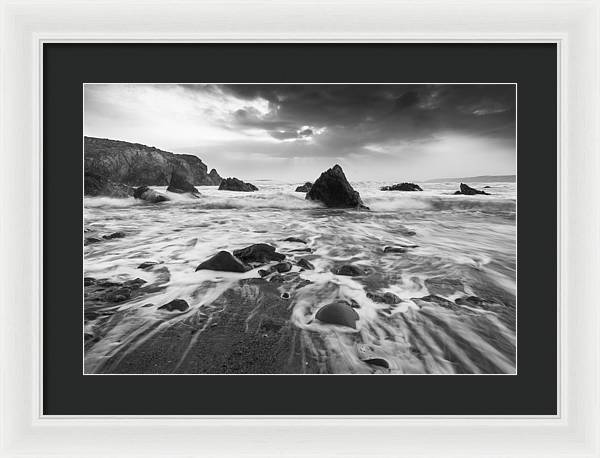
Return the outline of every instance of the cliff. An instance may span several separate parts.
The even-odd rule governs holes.
[[[185,154],[176,154],[140,144],[114,140],[91,137],[84,137],[84,151],[85,173],[101,176],[115,183],[120,183],[132,186],[140,186],[147,185],[164,186],[169,185],[172,173],[174,169],[193,185],[220,185],[221,178],[214,168],[207,174],[207,166],[197,156]]]

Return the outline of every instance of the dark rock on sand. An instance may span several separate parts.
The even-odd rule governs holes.
[[[244,182],[236,178],[226,178],[221,181],[218,190],[238,191],[247,192],[257,191],[259,189],[252,184]]]
[[[290,294],[286,292],[282,293],[281,297],[284,299],[288,299],[290,298]]]
[[[384,249],[384,253],[404,253],[408,250],[407,249],[403,247],[393,246],[386,246]]]
[[[454,194],[457,195],[489,195],[489,193],[472,188],[467,185],[461,182],[460,186],[460,190],[455,192]]]
[[[172,301],[157,308],[160,310],[175,311],[179,311],[183,312],[189,309],[189,304],[184,300],[180,299],[176,299]]]
[[[158,192],[153,190],[147,186],[142,186],[135,189],[134,194],[134,198],[142,200],[152,203],[158,203],[170,200],[168,197]]]
[[[102,240],[95,237],[86,237],[84,241],[84,245],[87,245],[97,243],[101,241]]]
[[[313,185],[311,182],[305,182],[305,184],[297,187],[295,190],[295,192],[309,192]]]
[[[355,310],[346,302],[336,302],[334,303],[328,304],[319,309],[316,314],[315,318],[325,323],[342,325],[356,329],[356,321],[359,320],[359,316]]]
[[[385,303],[391,305],[397,304],[401,302],[401,298],[394,294],[390,292],[386,292],[382,294],[374,293],[367,293],[368,298],[375,302],[381,303]]]
[[[187,193],[191,194],[195,196],[199,196],[198,190],[189,182],[184,174],[180,171],[173,171],[169,185],[167,191],[180,194]]]
[[[272,272],[270,270],[260,269],[259,268],[258,273],[261,278],[270,275]]]
[[[104,176],[90,172],[86,172],[84,175],[84,194],[88,196],[102,196],[118,198],[125,198],[133,196],[134,189],[131,187],[124,184],[113,182]]]
[[[483,186],[483,189],[487,189],[491,188],[491,186]]]
[[[316,200],[321,202],[328,207],[337,208],[350,208],[369,209],[363,203],[358,192],[354,190],[347,180],[342,168],[337,163],[334,167],[322,173],[306,195],[306,200]]]
[[[104,235],[103,238],[107,240],[118,238],[122,238],[126,236],[127,235],[123,232],[119,231],[120,232],[115,232],[108,235]]]
[[[215,255],[197,266],[196,271],[201,270],[210,270],[242,273],[250,270],[250,267],[246,265],[239,259],[227,251],[220,251]]]
[[[364,270],[354,265],[348,264],[347,265],[343,265],[333,270],[334,273],[338,275],[347,276],[360,276],[365,274]]]
[[[254,244],[244,248],[234,251],[232,254],[244,263],[249,264],[249,263],[264,264],[273,261],[281,261],[285,259],[285,255],[275,251],[275,247],[262,243]]]
[[[293,242],[294,242],[306,244],[307,242],[304,240],[299,238],[293,237],[289,237],[285,239],[282,241]]]
[[[404,182],[402,183],[396,184],[389,186],[385,186],[380,188],[381,191],[422,191],[422,189],[419,185],[412,183],[408,183]]]
[[[158,262],[154,261],[146,261],[137,266],[138,270],[139,269],[145,270],[158,264]]]
[[[84,151],[85,172],[91,174],[102,176],[114,183],[121,183],[131,186],[165,186],[169,184],[173,170],[177,170],[191,185],[218,185],[222,179],[214,169],[207,175],[207,166],[196,155],[182,154],[175,154],[152,147],[140,144],[114,140],[90,137],[84,137]],[[100,195],[108,195],[104,193]]]
[[[311,262],[304,258],[301,258],[297,263],[298,266],[305,269],[310,270],[314,270],[315,268],[313,264]]]

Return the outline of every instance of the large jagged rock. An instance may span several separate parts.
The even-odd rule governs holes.
[[[244,248],[234,251],[233,255],[244,263],[264,264],[273,261],[277,261],[279,262],[285,259],[285,255],[275,251],[275,247],[262,243],[254,244]]]
[[[166,196],[158,192],[153,190],[147,186],[142,186],[135,189],[134,194],[134,198],[142,200],[152,203],[158,203],[171,200]]]
[[[455,192],[454,194],[457,195],[489,195],[489,193],[469,187],[469,186],[461,182],[460,186],[460,190]]]
[[[341,167],[336,164],[333,168],[329,169],[321,174],[306,195],[306,200],[316,200],[321,202],[328,207],[337,208],[350,208],[369,209],[363,203],[358,192],[354,190],[347,180]]]
[[[402,183],[396,184],[389,186],[385,186],[380,188],[381,191],[422,191],[422,189],[419,185],[412,183],[408,183],[404,182]]]
[[[295,192],[307,192],[311,189],[313,184],[310,182],[305,182],[305,184],[297,187],[295,190]]]
[[[133,196],[135,190],[131,187],[123,184],[113,182],[102,176],[92,173],[86,172],[84,175],[84,194],[88,196],[102,196],[120,198],[124,198]]]
[[[178,170],[191,185],[218,185],[221,179],[217,172],[207,174],[207,167],[198,156],[183,154],[176,154],[145,145],[114,140],[91,137],[84,137],[84,160],[85,172],[104,177],[112,182],[126,184],[130,186],[165,186],[169,184],[173,170]]]
[[[243,273],[249,271],[250,267],[246,265],[239,259],[227,251],[220,251],[215,255],[197,266],[196,271],[201,270],[210,270]]]
[[[213,168],[208,175],[209,180],[212,184],[213,185],[220,185],[220,183],[222,179],[217,172],[216,169]]]
[[[221,181],[218,190],[238,191],[247,192],[257,191],[259,189],[252,184],[244,182],[236,178],[226,178]]]
[[[179,171],[173,171],[169,185],[167,191],[180,194],[187,193],[191,194],[195,196],[199,196],[198,190],[189,182],[184,174]]]

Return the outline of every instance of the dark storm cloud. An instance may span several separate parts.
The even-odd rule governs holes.
[[[251,108],[238,109],[232,118],[230,129],[251,128],[264,130],[273,138],[282,141],[311,139],[310,147],[306,147],[304,155],[358,153],[370,144],[411,143],[435,138],[436,134],[450,132],[464,135],[489,137],[514,145],[515,127],[515,86],[509,85],[401,85],[222,85],[218,88],[224,93],[246,101],[261,99],[268,101],[269,113],[261,113]]]

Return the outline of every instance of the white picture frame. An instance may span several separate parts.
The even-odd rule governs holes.
[[[278,1],[139,1],[5,0],[1,2],[1,187],[1,341],[0,456],[345,456],[421,456],[600,457],[600,306],[596,290],[600,273],[600,119],[600,4],[599,0],[543,1],[428,0],[423,2],[374,0]],[[510,42],[549,42],[558,44],[558,213],[558,256],[559,414],[552,416],[301,416],[220,416],[51,416],[42,414],[42,218],[42,45],[56,42]]]

